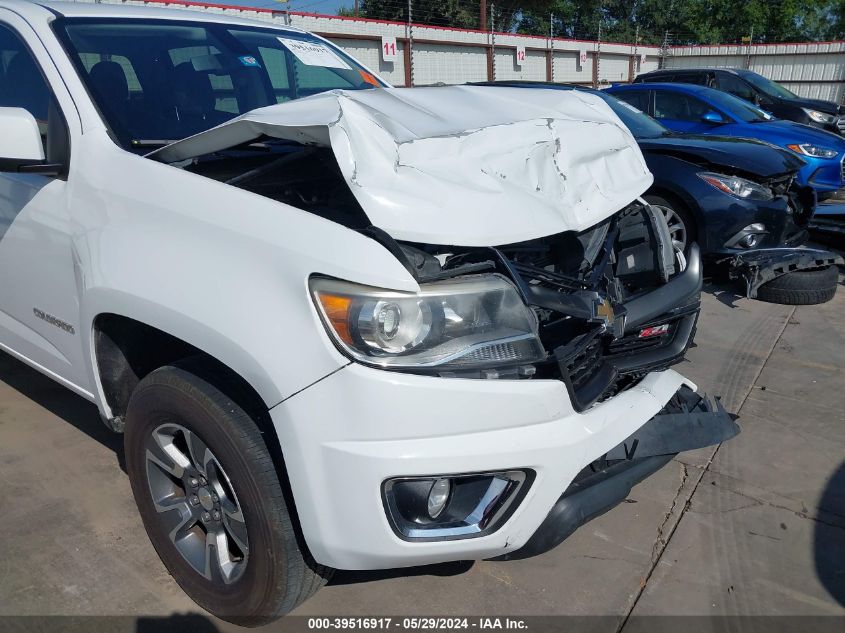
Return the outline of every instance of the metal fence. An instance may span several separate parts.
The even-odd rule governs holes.
[[[495,3],[482,0],[453,0],[451,15],[427,15],[406,0],[384,0],[396,19],[369,19],[353,15],[328,15],[279,9],[242,7],[180,0],[78,0],[103,3],[164,6],[228,14],[274,23],[291,25],[317,33],[330,39],[393,85],[404,86],[516,79],[575,83],[596,86],[631,81],[638,74],[662,67],[746,67],[781,82],[798,94],[842,102],[845,92],[845,42],[690,46],[673,46],[679,34],[642,33],[617,27],[614,33],[620,41],[604,41],[601,23],[584,24],[554,16],[534,16],[538,21],[533,31],[548,29],[548,35],[523,35],[512,32],[518,19],[524,21],[526,16],[496,9]],[[456,29],[455,23],[467,26]]]

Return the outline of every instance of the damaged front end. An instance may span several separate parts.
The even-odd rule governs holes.
[[[310,213],[344,226],[378,243],[400,262],[412,279],[397,280],[398,290],[370,286],[322,273],[318,264],[307,279],[310,297],[335,348],[358,365],[378,368],[365,381],[381,381],[387,371],[464,380],[420,381],[445,401],[480,392],[474,381],[509,380],[508,393],[554,391],[554,421],[547,410],[526,427],[536,431],[536,448],[508,458],[534,465],[551,438],[562,451],[544,463],[549,479],[532,495],[543,507],[523,517],[533,530],[581,466],[596,458],[626,473],[612,493],[579,505],[576,514],[583,520],[618,501],[619,492],[660,466],[674,452],[719,442],[737,431],[722,409],[681,389],[659,417],[648,420],[685,380],[666,369],[681,360],[693,340],[700,308],[703,264],[696,244],[686,256],[676,252],[663,214],[639,198],[654,181],[631,134],[600,98],[580,93],[531,95],[519,90],[456,87],[399,91],[334,92],[254,111],[219,127],[152,152],[149,157],[282,203],[290,213]],[[423,474],[460,472],[450,456],[440,454],[438,433],[425,441],[432,456],[411,469]],[[499,430],[475,434],[491,438],[475,452],[477,473],[500,469]],[[485,536],[484,507],[495,508],[495,498],[479,510],[445,518],[473,523],[466,539]],[[556,505],[546,521],[563,526],[535,538],[554,544],[580,523],[576,520],[558,521]],[[406,461],[371,476],[380,485],[412,468]],[[635,431],[619,456],[613,446],[630,431]],[[364,380],[351,370],[333,380]],[[508,405],[519,411],[527,404],[505,396]],[[553,380],[565,384],[570,407],[560,390]],[[565,419],[578,420],[573,430]],[[435,516],[424,525],[439,525]]]
[[[535,240],[497,247],[478,248],[399,243],[381,231],[370,229],[364,231],[393,252],[421,284],[475,275],[494,274],[507,278],[536,316],[536,331],[544,352],[529,363],[520,361],[515,347],[500,347],[485,366],[477,363],[468,369],[428,367],[422,371],[448,377],[485,379],[504,378],[517,379],[540,378],[561,380],[566,386],[575,409],[579,411],[632,386],[648,372],[662,370],[680,361],[692,342],[699,312],[702,271],[698,250],[695,246],[688,261],[675,256],[663,215],[645,203],[638,200],[592,229],[580,233],[565,232]]]

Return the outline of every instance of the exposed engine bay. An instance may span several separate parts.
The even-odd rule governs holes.
[[[492,273],[508,279],[536,316],[539,338],[546,352],[544,361],[520,365],[502,349],[484,369],[436,371],[437,375],[467,378],[540,378],[564,380],[576,408],[580,410],[633,385],[648,372],[663,369],[681,360],[694,335],[699,308],[701,269],[697,247],[689,262],[673,249],[664,216],[640,199],[584,232],[567,231],[541,238],[497,247],[470,247],[400,242],[372,224],[344,180],[330,149],[264,139],[259,143],[191,161],[183,168],[318,215],[369,236],[391,251],[420,284]]]

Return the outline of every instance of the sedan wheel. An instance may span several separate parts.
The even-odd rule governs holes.
[[[661,205],[651,204],[661,211],[665,218],[668,226],[671,239],[676,252],[684,253],[686,251],[688,239],[688,231],[685,223],[681,216],[670,207]]]

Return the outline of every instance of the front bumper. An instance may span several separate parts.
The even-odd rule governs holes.
[[[806,184],[812,187],[819,193],[827,193],[834,192],[845,186],[845,182],[843,182],[843,173],[842,158],[840,157],[829,159],[813,158],[802,156],[809,163],[799,171],[799,177],[806,180]]]
[[[730,278],[745,281],[747,298],[756,298],[758,289],[763,285],[782,275],[797,271],[822,268],[833,265],[840,265],[844,263],[842,257],[832,252],[814,248],[800,247],[798,248],[776,248],[752,250],[735,256],[721,263],[727,263]]]
[[[797,195],[792,201],[786,196],[778,196],[771,200],[762,201],[752,200],[742,200],[724,194],[717,196],[710,196],[700,202],[704,217],[704,234],[701,239],[702,243],[706,244],[705,253],[708,260],[729,255],[748,252],[755,249],[802,245],[809,236],[805,227],[815,205],[815,199],[809,200]],[[745,228],[756,223],[762,224],[767,228],[759,244],[752,249],[748,249],[729,245]]]
[[[715,445],[731,438],[740,433],[734,415],[727,413],[719,402],[705,397],[701,398],[683,387],[667,407],[622,443],[607,453],[600,462],[584,469],[559,499],[542,524],[522,549],[499,558],[510,560],[524,558],[544,553],[556,546],[583,524],[608,511],[624,500],[635,485],[661,468],[679,452]]]
[[[695,387],[672,369],[648,375],[635,386],[581,413],[575,412],[564,385],[558,380],[475,380],[439,378],[387,372],[351,364],[270,410],[282,447],[299,519],[309,549],[319,563],[342,569],[374,569],[420,565],[454,560],[491,558],[516,551],[528,542],[580,470],[624,441],[660,411],[682,386]],[[398,538],[388,522],[381,495],[383,481],[395,477],[531,469],[536,477],[519,506],[500,528],[487,536],[454,541],[410,542]]]

